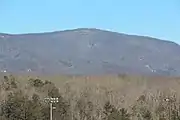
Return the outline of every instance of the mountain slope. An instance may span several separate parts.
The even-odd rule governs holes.
[[[4,34],[0,34],[0,69],[5,70],[16,73],[23,72],[34,72],[48,74],[53,74],[57,73],[66,74],[105,74],[128,73],[136,74],[159,75],[174,75],[172,76],[180,75],[180,47],[178,44],[171,42],[148,37],[141,36],[129,35],[119,33],[96,29],[91,29],[82,28],[78,29],[45,33],[20,34],[16,35]]]

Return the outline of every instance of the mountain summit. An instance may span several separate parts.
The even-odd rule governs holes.
[[[110,74],[116,74],[123,73],[149,75],[157,75],[176,76],[180,76],[180,46],[173,42],[161,40],[154,38],[142,36],[130,35],[102,30],[89,28],[77,28],[79,29],[50,32],[42,33],[20,34],[15,35],[7,34],[0,34],[0,68],[2,72],[6,71],[15,73],[28,72],[43,74],[78,74],[87,75]]]

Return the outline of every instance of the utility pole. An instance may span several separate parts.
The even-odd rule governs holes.
[[[54,119],[53,118],[53,113],[52,115],[53,107],[52,109],[53,105],[50,101],[50,120]]]
[[[53,109],[55,109],[55,107],[53,107],[53,103],[58,103],[59,102],[58,98],[51,98],[47,97],[46,99],[45,97],[45,102],[48,102],[50,105],[50,113],[49,111],[50,115],[50,120],[53,120]]]

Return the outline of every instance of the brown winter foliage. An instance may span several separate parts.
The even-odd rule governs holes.
[[[38,77],[32,76],[31,77],[23,76],[1,75],[0,84],[0,120],[49,120],[49,104],[43,100],[46,97],[59,97],[59,102],[52,105],[57,108],[53,109],[53,120],[180,120],[180,78],[149,77],[121,75],[107,76],[52,76],[54,77],[46,76],[42,76]]]

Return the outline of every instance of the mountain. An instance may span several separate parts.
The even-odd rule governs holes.
[[[149,75],[180,76],[180,46],[173,42],[158,39],[144,36],[129,35],[125,34],[119,33],[103,30],[90,28],[80,28],[76,29],[43,33],[19,34],[8,34],[0,33],[0,68],[2,72],[24,73],[26,72],[30,73],[49,74],[77,74],[88,75],[111,74],[118,74],[123,73]]]

